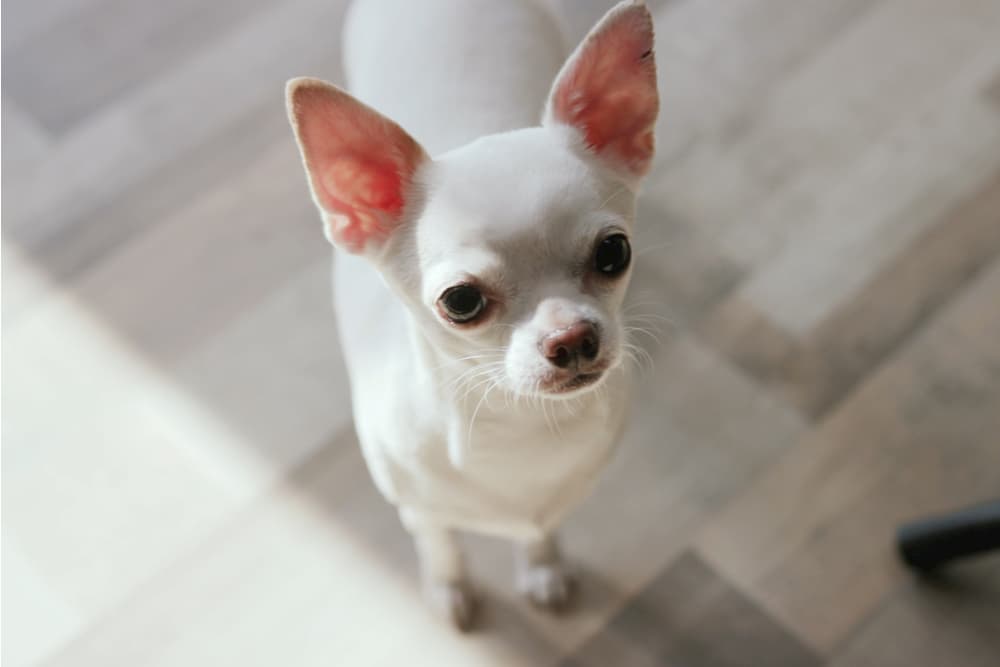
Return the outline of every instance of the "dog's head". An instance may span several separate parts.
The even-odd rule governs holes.
[[[609,12],[566,62],[553,85],[541,126],[487,136],[432,160],[402,128],[341,90],[315,79],[295,79],[288,85],[288,107],[315,201],[324,219],[326,236],[338,247],[370,257],[411,312],[425,337],[456,366],[475,366],[510,392],[566,398],[594,387],[622,358],[624,338],[621,307],[630,274],[635,192],[653,157],[653,129],[658,109],[651,16],[642,4],[624,3]]]

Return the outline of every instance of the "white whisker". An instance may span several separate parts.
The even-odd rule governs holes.
[[[474,410],[470,419],[467,435],[467,444],[470,450],[472,449],[472,435],[476,418],[478,415],[479,411],[490,392],[485,391],[479,400]]]

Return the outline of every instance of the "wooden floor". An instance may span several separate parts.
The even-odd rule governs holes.
[[[917,582],[894,559],[893,529],[901,520],[1000,495],[1000,4],[997,0],[662,0],[654,3],[663,102],[658,161],[641,202],[641,261],[632,295],[636,310],[671,319],[647,345],[656,363],[637,379],[639,403],[622,448],[594,496],[568,521],[565,540],[583,575],[583,604],[567,617],[548,618],[514,596],[506,545],[471,537],[473,570],[490,597],[482,633],[462,638],[437,623],[420,602],[409,540],[367,476],[350,426],[347,391],[328,304],[328,255],[283,114],[283,80],[305,74],[340,80],[338,38],[343,0],[9,0],[3,7],[3,659],[5,667],[208,665],[667,665],[994,666],[1000,663],[1000,559],[973,561],[939,582]],[[574,39],[600,14],[601,2],[561,0]]]

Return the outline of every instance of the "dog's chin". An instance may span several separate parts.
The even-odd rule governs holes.
[[[540,396],[558,400],[577,398],[598,388],[608,374],[608,366],[600,367],[581,372],[553,374],[542,379],[537,392]]]

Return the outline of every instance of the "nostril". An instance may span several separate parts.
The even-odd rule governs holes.
[[[558,346],[549,358],[550,361],[556,366],[560,368],[565,368],[569,366],[572,356],[569,350],[564,346]]]
[[[539,348],[545,358],[555,367],[565,369],[580,363],[589,363],[595,361],[599,354],[599,338],[596,328],[589,322],[581,321],[570,327],[553,332],[539,342]]]

